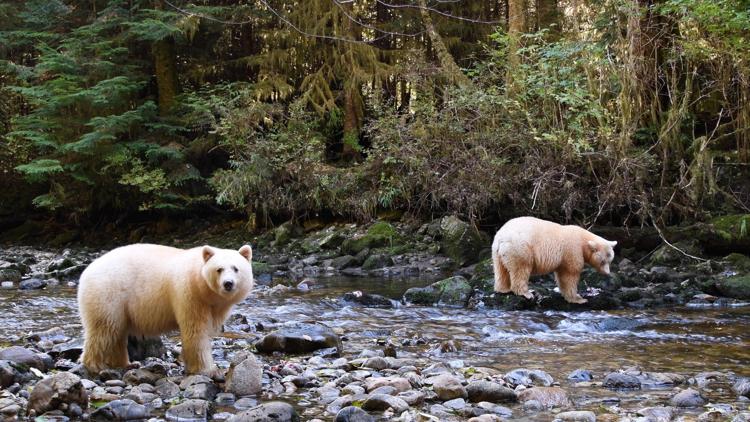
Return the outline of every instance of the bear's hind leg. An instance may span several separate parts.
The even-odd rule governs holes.
[[[97,373],[104,369],[111,368],[126,368],[129,364],[127,349],[127,336],[124,327],[109,323],[103,320],[89,322],[84,328],[85,337],[84,342],[83,353],[81,359],[83,364],[87,370]]]
[[[524,263],[515,262],[511,261],[507,267],[510,277],[511,290],[517,295],[523,296],[528,299],[533,299],[533,296],[528,287],[529,278],[531,274],[531,266]]]
[[[587,303],[587,300],[580,296],[577,291],[577,287],[580,277],[578,273],[573,273],[557,272],[556,277],[561,293],[567,302],[579,304]]]
[[[500,293],[506,293],[511,292],[511,284],[510,275],[507,269],[502,262],[500,255],[497,252],[493,251],[493,257],[492,257],[494,273],[494,291]]]

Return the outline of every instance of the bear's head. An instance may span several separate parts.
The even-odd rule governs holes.
[[[251,263],[252,251],[250,245],[244,245],[237,251],[225,249],[214,248],[210,246],[203,246],[202,250],[203,264],[201,274],[211,290],[221,297],[230,298],[240,295],[244,296],[252,289],[254,282]]]
[[[614,247],[617,243],[617,241],[611,241],[601,238],[596,238],[598,239],[588,241],[588,245],[590,253],[587,262],[599,272],[605,275],[610,275],[610,264],[614,257]]]

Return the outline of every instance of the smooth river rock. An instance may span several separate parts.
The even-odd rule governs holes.
[[[471,381],[467,387],[468,399],[472,402],[483,402],[483,401],[495,403],[504,402],[513,402],[517,401],[517,394],[511,389],[494,382],[486,381]]]
[[[508,384],[516,385],[533,386],[531,385],[547,387],[551,385],[554,381],[550,375],[544,371],[540,370],[531,370],[523,368],[519,368],[505,374],[504,379]]]
[[[525,403],[532,401],[538,402],[543,408],[560,407],[567,407],[571,404],[566,391],[559,387],[534,387],[519,391],[517,395],[520,402]]]
[[[735,393],[740,396],[744,396],[750,398],[750,378],[739,378],[735,383],[732,388]]]
[[[375,418],[363,409],[357,407],[351,406],[347,406],[349,407],[342,408],[336,415],[334,422],[375,422]]]
[[[288,403],[276,401],[265,403],[237,414],[228,419],[228,422],[298,422],[300,419],[294,407]]]
[[[395,396],[384,394],[371,394],[362,404],[362,409],[370,411],[383,411],[390,408],[399,414],[409,409],[409,405],[404,400]]]
[[[38,369],[42,371],[46,370],[43,360],[37,354],[30,350],[19,346],[11,346],[0,351],[0,360],[6,360],[15,363]]]
[[[617,372],[619,373],[611,373],[606,376],[604,380],[602,385],[607,388],[614,389],[641,389],[641,382],[636,376],[628,374]]]
[[[258,351],[264,353],[280,352],[293,354],[310,353],[316,350],[330,348],[335,348],[340,354],[342,350],[342,344],[338,335],[329,327],[325,325],[317,323],[296,323],[281,327],[265,336],[255,344]]]
[[[262,391],[262,375],[263,371],[261,363],[256,359],[254,355],[250,354],[249,356],[236,366],[232,365],[226,377],[225,391],[233,393],[238,396],[256,395]]]
[[[194,399],[189,399],[168,409],[166,413],[166,419],[174,421],[189,420],[205,420],[208,416],[209,404],[206,400]]]
[[[696,407],[703,406],[707,402],[705,398],[696,390],[690,388],[677,393],[670,401],[670,405],[677,407]]]
[[[450,374],[442,374],[433,378],[433,389],[439,399],[445,401],[457,398],[468,398],[468,394],[466,389],[462,384],[461,380]]]
[[[569,411],[558,413],[555,417],[555,421],[562,421],[585,422],[596,422],[596,416],[593,412],[589,411]]]
[[[39,381],[34,387],[29,398],[29,409],[35,411],[37,415],[63,407],[69,410],[72,408],[71,404],[77,404],[82,409],[88,408],[88,394],[82,383],[81,378],[74,374],[69,372],[58,372],[50,377]]]
[[[110,402],[91,413],[91,420],[115,420],[119,421],[142,420],[148,418],[150,415],[149,411],[145,406],[128,399],[124,399],[120,400],[115,400]]]

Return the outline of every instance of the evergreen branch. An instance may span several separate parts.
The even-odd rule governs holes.
[[[415,37],[424,34],[424,30],[412,33],[406,33],[391,31],[384,30],[377,27],[360,21],[355,17],[350,14],[346,10],[342,5],[344,3],[348,3],[348,1],[336,0],[331,0],[350,21],[362,27],[370,29],[383,34],[398,36],[411,37]]]
[[[274,8],[265,0],[260,0],[261,3],[274,15],[286,25],[301,35],[313,38],[367,45],[371,44],[392,35],[413,36],[419,35],[419,32],[412,35],[408,34],[400,34],[384,31],[378,31],[385,34],[367,41],[322,34],[315,34],[306,31],[296,25]],[[215,22],[228,25],[244,25],[252,22],[255,20],[239,21],[226,21],[207,15],[195,13],[181,8],[175,5],[168,0],[164,0],[166,4],[173,8],[180,13],[190,16],[195,16]],[[355,23],[362,25],[355,20],[352,20]],[[351,20],[352,18],[346,15]]]
[[[419,9],[435,13],[448,18],[463,21],[480,24],[495,25],[503,23],[502,21],[487,21],[459,16],[444,12],[432,7],[427,6],[423,6],[415,4],[401,4],[389,3],[383,0],[376,0],[376,2],[386,7],[391,8],[402,8]]]

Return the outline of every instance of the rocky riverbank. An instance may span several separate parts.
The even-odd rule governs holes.
[[[683,240],[671,245],[663,244],[649,251],[636,249],[641,240],[634,238],[622,241],[612,266],[612,277],[603,276],[586,267],[582,275],[578,290],[589,302],[583,305],[568,304],[562,298],[551,275],[533,277],[530,286],[535,291],[534,300],[507,294],[494,294],[490,254],[490,236],[455,217],[445,217],[425,224],[379,221],[370,225],[338,224],[325,226],[314,221],[304,226],[288,222],[260,236],[252,237],[244,235],[240,227],[221,227],[166,240],[136,231],[131,240],[172,244],[179,247],[190,247],[206,243],[233,248],[248,242],[254,246],[254,271],[261,294],[275,294],[312,288],[318,278],[336,276],[393,278],[418,277],[437,282],[424,288],[414,288],[399,299],[403,303],[432,306],[452,306],[511,310],[534,309],[576,310],[585,309],[651,308],[657,306],[685,305],[698,307],[743,306],[750,302],[750,257],[737,252],[701,260],[712,250],[705,250],[694,240]],[[32,248],[10,248],[0,253],[0,288],[38,289],[61,283],[75,284],[81,270],[104,251],[72,247],[57,254]],[[706,237],[707,231],[727,240],[723,246],[735,245],[742,250],[742,237],[738,240],[729,235],[733,229],[722,220],[722,229],[703,230],[697,237]],[[391,298],[373,297],[366,290],[346,297],[367,305],[387,306]]]
[[[565,379],[555,379],[543,369],[517,368],[502,372],[492,368],[466,365],[462,359],[431,359],[400,357],[399,347],[391,343],[341,358],[341,338],[332,329],[314,324],[307,326],[281,327],[261,337],[255,344],[258,357],[242,348],[225,347],[231,365],[224,379],[215,380],[199,375],[184,376],[174,357],[179,355],[179,347],[173,347],[159,358],[150,357],[134,363],[129,370],[108,370],[91,377],[73,361],[80,350],[70,346],[63,352],[48,350],[47,343],[66,342],[57,330],[31,334],[24,347],[14,346],[0,350],[0,412],[5,420],[41,416],[43,420],[164,420],[293,421],[304,420],[365,421],[386,420],[409,421],[494,421],[514,419],[577,421],[671,421],[750,421],[750,380],[724,370],[689,374],[644,371],[633,366],[608,373],[595,373],[583,367],[570,373]]]

